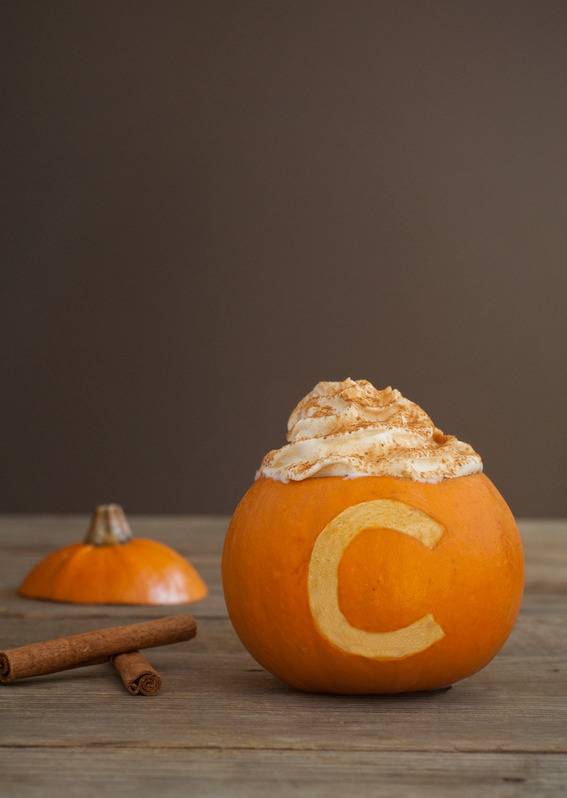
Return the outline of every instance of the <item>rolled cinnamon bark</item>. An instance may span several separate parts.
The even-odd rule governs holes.
[[[187,613],[129,625],[106,628],[27,645],[0,652],[0,682],[8,683],[18,679],[47,674],[73,668],[107,661],[115,655],[147,648],[171,644],[191,639],[196,635],[197,625],[193,617]]]
[[[151,664],[141,652],[137,651],[118,655],[113,658],[112,662],[122,681],[127,691],[133,695],[156,695],[159,691],[161,687],[161,677]]]

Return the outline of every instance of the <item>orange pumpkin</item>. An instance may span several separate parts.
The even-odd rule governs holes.
[[[85,604],[182,604],[199,600],[207,595],[206,585],[192,565],[173,549],[154,540],[133,538],[122,508],[117,505],[102,505],[95,511],[84,543],[74,544],[57,550],[38,563],[27,576],[19,590],[20,595],[30,598]]]
[[[395,477],[364,477],[350,480],[336,477],[313,478],[285,484],[264,477],[255,482],[241,501],[229,526],[223,554],[223,582],[228,611],[239,637],[258,662],[289,685],[303,690],[339,693],[394,693],[446,687],[478,671],[494,657],[509,635],[519,609],[523,587],[523,557],[520,537],[511,511],[490,480],[482,473],[429,484]]]

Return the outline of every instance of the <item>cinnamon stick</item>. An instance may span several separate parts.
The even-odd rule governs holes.
[[[0,682],[8,683],[18,679],[47,674],[86,665],[90,665],[106,661],[116,655],[141,649],[171,644],[191,639],[196,635],[197,626],[193,617],[187,613],[139,623],[102,629],[31,644],[0,652]]]
[[[156,695],[159,691],[161,687],[161,677],[144,655],[139,651],[136,651],[117,655],[113,658],[112,662],[122,681],[127,691],[133,695]]]

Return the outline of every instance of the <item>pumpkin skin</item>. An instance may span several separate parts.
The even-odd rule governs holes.
[[[523,589],[523,557],[521,540],[513,517],[504,499],[483,473],[430,484],[390,477],[366,477],[349,480],[337,477],[313,478],[285,484],[264,477],[253,484],[237,507],[225,540],[222,569],[225,598],[232,623],[243,644],[260,664],[289,685],[306,691],[340,693],[393,693],[429,690],[448,686],[480,670],[495,656],[509,635],[518,612]],[[316,554],[326,528],[340,513],[351,513],[364,503],[396,507],[409,514],[425,514],[440,531],[440,537],[431,546],[391,528],[372,526],[355,531],[336,564],[334,582],[318,581],[318,592],[327,590],[330,605],[339,604],[342,625],[355,634],[394,632],[430,617],[437,630],[436,638],[416,652],[375,656],[348,650],[318,620],[311,580],[320,566]],[[331,540],[336,533],[331,529],[324,534]]]
[[[105,505],[98,508],[93,517],[86,541],[64,547],[53,552],[38,563],[25,578],[19,590],[20,595],[29,598],[84,604],[133,604],[148,605],[183,604],[199,600],[207,596],[207,587],[193,566],[172,548],[157,541],[132,537],[128,523],[119,505]]]

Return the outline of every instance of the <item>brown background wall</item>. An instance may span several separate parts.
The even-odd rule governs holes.
[[[393,384],[426,408],[441,427],[472,443],[517,514],[567,515],[565,402],[566,374],[567,11],[564,3],[345,2],[14,2],[3,5],[6,167],[1,321],[3,349],[1,511],[88,511],[97,501],[120,500],[130,512],[228,512],[250,481],[263,451],[281,443],[289,409],[319,378],[367,377],[379,385]]]

